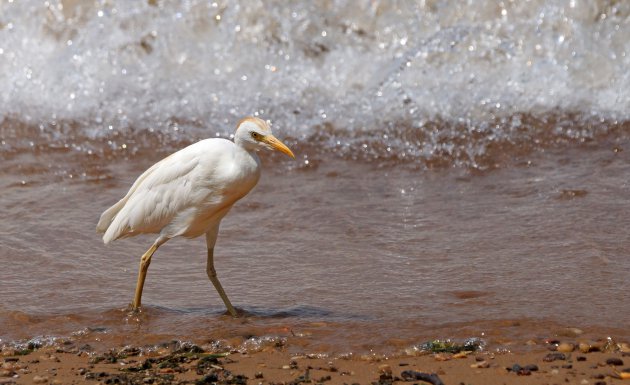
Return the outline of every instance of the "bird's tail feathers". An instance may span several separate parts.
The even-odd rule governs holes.
[[[96,227],[97,233],[104,233],[103,240],[105,244],[106,244],[114,240],[118,232],[111,227],[118,227],[111,224],[115,221],[116,214],[117,215],[125,204],[125,200],[122,200],[103,212]]]

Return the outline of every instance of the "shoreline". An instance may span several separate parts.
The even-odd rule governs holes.
[[[585,342],[551,339],[544,345],[529,345],[529,351],[510,351],[506,349],[450,352],[446,350],[388,357],[375,354],[330,356],[323,354],[294,354],[284,345],[268,346],[257,352],[234,351],[219,353],[207,352],[196,344],[177,343],[148,350],[132,346],[100,352],[91,351],[89,346],[78,347],[70,343],[21,352],[4,349],[0,358],[0,384],[67,384],[88,383],[111,384],[289,384],[312,383],[339,384],[389,384],[402,382],[445,384],[598,384],[630,383],[630,345],[624,342],[618,343],[606,339],[589,343]]]

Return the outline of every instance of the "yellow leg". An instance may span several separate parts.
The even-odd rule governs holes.
[[[134,310],[138,309],[141,305],[141,299],[145,280],[147,271],[151,261],[152,256],[161,244],[162,244],[168,239],[159,238],[143,255],[141,258],[137,282],[134,300],[131,305]]]
[[[221,284],[218,279],[214,266],[213,257],[213,248],[208,248],[207,269],[207,273],[210,280],[219,294],[225,305],[228,311],[233,317],[237,317],[237,313],[227,296]]]

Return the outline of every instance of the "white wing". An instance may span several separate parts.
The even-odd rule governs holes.
[[[134,183],[125,197],[102,214],[96,229],[104,233],[103,240],[108,243],[116,239],[143,233],[158,233],[177,217],[193,215],[195,210],[202,206],[207,210],[211,208],[214,200],[220,200],[221,186],[213,186],[202,181],[213,180],[212,175],[221,165],[221,161],[226,159],[221,153],[230,152],[224,143],[233,143],[223,140],[205,140],[187,147],[158,162],[142,174]]]

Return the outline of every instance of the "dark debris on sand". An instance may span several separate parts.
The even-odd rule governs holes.
[[[150,357],[138,362],[133,361],[115,374],[97,370],[83,370],[84,379],[97,380],[104,384],[137,385],[144,385],[148,384],[163,385],[196,384],[194,385],[213,384],[246,385],[248,379],[245,375],[234,374],[222,367],[219,358],[223,358],[227,354],[215,354],[207,353],[196,345],[189,344],[175,349],[172,353],[157,357]],[[89,362],[93,366],[97,364],[111,364],[140,355],[140,349],[134,348],[126,348],[119,351],[112,350],[102,355],[92,357]],[[176,374],[192,372],[201,377],[195,380],[182,380],[176,378]]]

